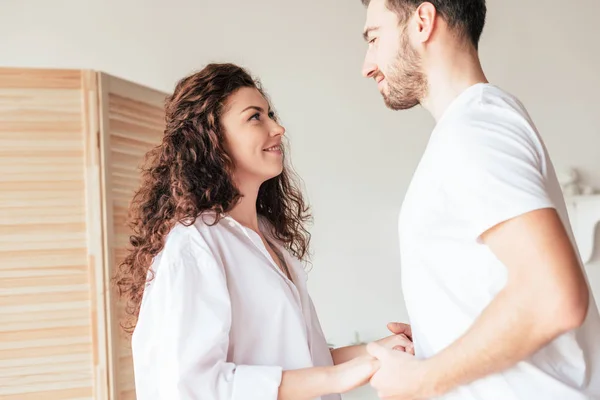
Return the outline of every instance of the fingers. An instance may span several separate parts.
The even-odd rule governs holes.
[[[370,357],[372,358],[370,358],[371,375],[375,373],[380,368],[381,364],[379,360],[379,359]]]
[[[398,351],[406,351],[406,348],[400,345],[397,345],[392,348],[392,349]]]
[[[356,372],[359,376],[360,385],[366,384],[379,369],[381,365],[378,359],[371,356],[364,356],[354,359],[357,363],[357,368]]]
[[[378,359],[379,360],[386,358],[388,354],[388,350],[386,348],[375,342],[372,342],[367,345],[366,349],[369,355]]]
[[[397,345],[393,347],[393,350],[401,351],[405,352],[414,356],[415,355],[414,346],[411,344],[406,346]]]
[[[410,354],[414,355],[414,347],[413,343],[406,335],[402,334],[398,334],[398,335],[393,336],[394,342],[393,349],[396,350],[404,351]]]
[[[392,333],[397,334],[404,334],[408,337],[412,339],[412,333],[411,326],[407,324],[396,322],[392,322],[387,324],[387,327]]]
[[[414,356],[415,354],[414,346],[412,344],[410,345],[405,346],[399,345],[397,345],[392,348],[393,350],[405,352]]]
[[[405,347],[411,344],[412,344],[412,340],[409,338],[404,334],[399,334],[392,336],[396,344],[405,346]]]

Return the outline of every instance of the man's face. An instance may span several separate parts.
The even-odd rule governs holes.
[[[422,69],[421,57],[414,48],[410,45],[408,29],[410,18],[400,23],[398,16],[394,11],[387,8],[385,0],[372,0],[368,7],[364,34],[365,40],[369,43],[363,66],[363,75],[376,81],[378,88],[384,99],[386,106],[394,110],[400,110],[409,109],[419,104],[421,99],[425,96],[427,89],[427,81]]]

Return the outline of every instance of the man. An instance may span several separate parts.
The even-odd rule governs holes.
[[[600,398],[600,318],[575,246],[559,184],[545,146],[523,105],[515,97],[487,82],[476,51],[486,16],[485,0],[362,0],[368,7],[364,38],[369,43],[362,74],[375,80],[387,106],[397,111],[421,105],[435,117],[436,125],[404,200],[399,223],[403,290],[412,328],[416,356],[370,344],[369,353],[380,360],[381,368],[370,381],[382,398],[405,399],[436,398],[474,400],[575,400]]]

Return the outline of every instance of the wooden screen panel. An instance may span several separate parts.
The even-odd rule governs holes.
[[[164,129],[164,101],[166,94],[104,74],[100,74],[102,107],[102,124],[101,135],[104,172],[106,207],[105,211],[107,239],[106,247],[109,273],[113,275],[116,267],[122,262],[129,244],[130,229],[126,226],[130,201],[140,182],[140,168],[143,164],[145,154],[153,147],[161,142]],[[111,341],[111,392],[114,398],[120,400],[135,400],[134,380],[130,338],[121,331],[120,322],[124,315],[124,308],[113,291],[110,295],[111,313],[110,323]]]
[[[86,187],[86,148],[88,140],[84,112],[87,102],[83,95],[84,73],[76,70],[45,70],[2,68],[0,72],[0,398],[7,400],[43,399],[48,400],[102,398],[94,395],[95,364],[98,357],[93,329],[98,326],[91,309],[95,288],[91,287],[88,242],[87,230]]]

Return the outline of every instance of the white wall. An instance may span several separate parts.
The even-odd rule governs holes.
[[[384,335],[386,321],[407,319],[401,293],[396,227],[396,217],[406,188],[434,122],[421,108],[397,114],[386,109],[373,83],[360,77],[360,69],[365,46],[361,39],[364,11],[360,1],[318,0],[230,0],[226,1],[190,0],[67,0],[50,2],[43,0],[5,0],[0,3],[0,66],[68,67],[97,69],[169,92],[179,78],[211,61],[234,61],[244,65],[261,78],[287,128],[293,150],[293,161],[304,179],[315,216],[313,232],[314,265],[309,282],[328,338],[338,345],[351,341],[355,329],[367,340]],[[595,20],[600,10],[598,0],[578,0],[567,5],[563,0],[489,0],[488,22],[481,44],[482,59],[490,80],[515,93],[525,103],[546,140],[557,167],[573,165],[582,169],[590,183],[600,186],[600,116],[596,95],[600,87],[600,52],[597,45],[600,29]],[[600,262],[587,268],[600,298]]]

